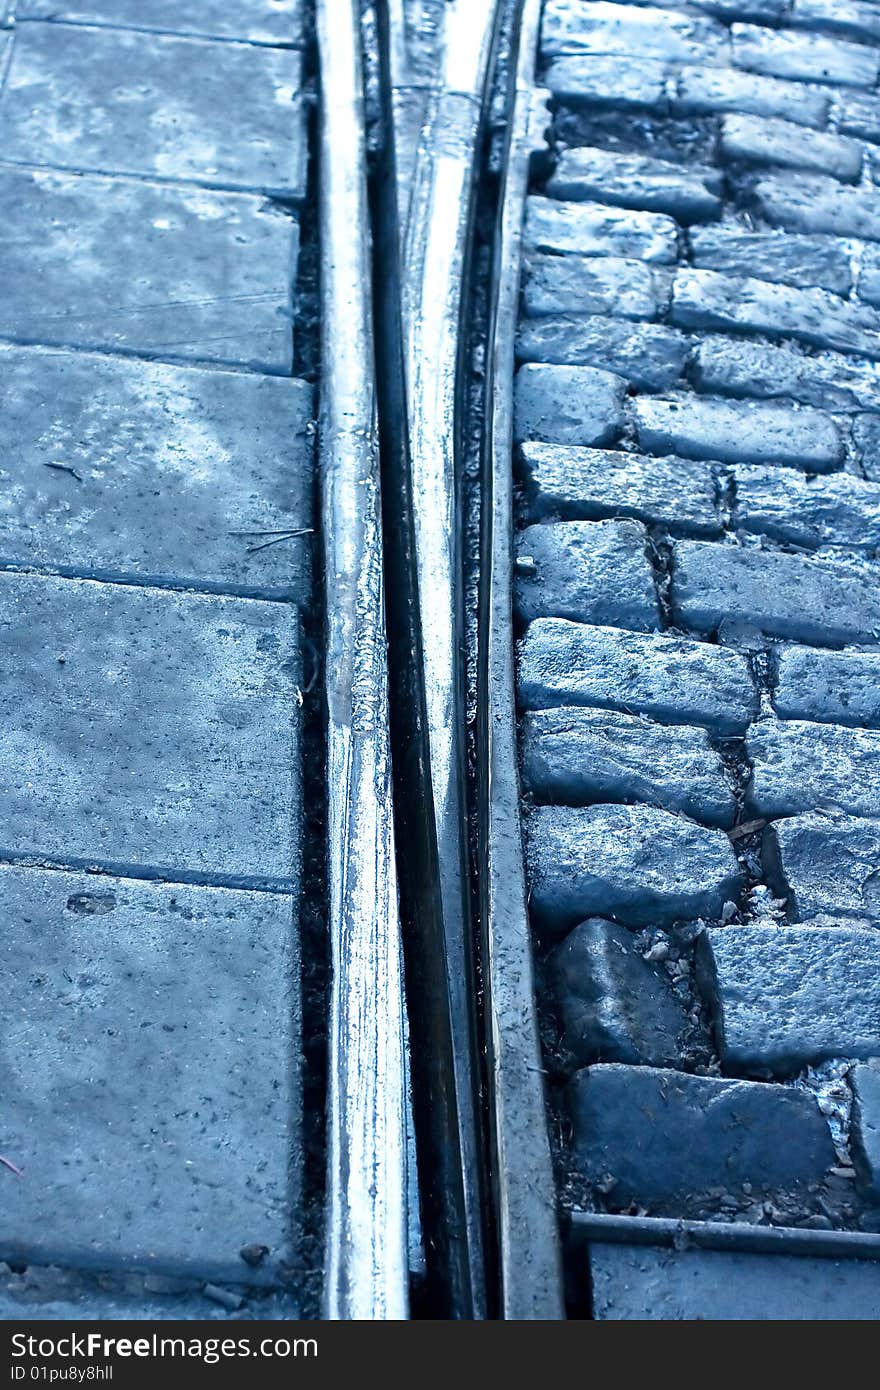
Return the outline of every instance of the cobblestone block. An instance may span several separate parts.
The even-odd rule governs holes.
[[[812,548],[831,545],[873,550],[880,548],[880,486],[840,473],[821,477],[807,476],[791,470],[755,467],[737,467],[734,474],[736,496],[735,525],[753,533],[768,535],[780,541]]]
[[[615,712],[568,707],[526,713],[522,725],[524,785],[537,799],[575,805],[597,802],[643,802],[686,815],[704,824],[729,828],[733,823],[737,804],[721,757],[712,747],[706,731],[695,727],[658,725],[639,717]]]
[[[780,647],[777,652],[775,686],[773,701],[777,714],[783,719],[805,719],[856,726],[880,727],[880,652],[824,651],[798,646]]]
[[[866,246],[862,253],[857,286],[857,293],[862,300],[876,307],[880,306],[880,249],[870,246]]]
[[[515,430],[517,440],[532,439],[558,443],[597,446],[613,442],[621,433],[624,423],[623,402],[626,386],[625,381],[609,372],[591,367],[527,364],[517,374],[515,390]]]
[[[579,1066],[595,1062],[615,1062],[652,1066],[677,1066],[679,1059],[678,1039],[688,1025],[684,1008],[673,993],[668,974],[659,966],[642,958],[628,929],[594,917],[576,927],[552,954],[550,971],[563,1028],[563,1045]]]
[[[0,622],[7,633],[14,632],[16,658],[1,689],[0,758],[3,771],[3,858],[28,856],[160,877],[200,876],[246,886],[287,885],[298,870],[298,723],[299,637],[296,611],[278,603],[4,573],[0,577]]]
[[[880,359],[880,318],[874,310],[842,299],[820,288],[802,289],[747,277],[739,278],[699,269],[678,272],[674,278],[670,317],[677,326],[695,331],[755,332],[777,337],[793,337],[813,346],[832,349]]]
[[[582,622],[647,630],[659,624],[659,610],[651,567],[646,554],[647,535],[642,525],[635,521],[569,521],[548,525],[536,524],[519,533],[517,540],[517,571],[514,586],[515,609],[519,618],[527,622],[539,617],[559,617]]]
[[[765,117],[780,117],[806,127],[821,128],[825,126],[830,106],[829,98],[820,91],[784,81],[727,68],[683,67],[677,74],[671,105],[674,114],[684,116],[713,116],[733,111]]]
[[[673,453],[689,458],[716,459],[723,462],[772,462],[818,471],[833,469],[843,460],[845,445],[833,419],[810,408],[795,410],[782,406],[748,401],[725,401],[707,397],[683,396],[672,399],[637,397],[632,403],[639,443],[644,450],[658,454]]]
[[[260,537],[230,534],[231,526],[269,537],[311,525],[313,389],[302,382],[273,376],[174,367],[93,354],[0,345],[0,563],[6,566],[37,567],[96,578],[135,578],[140,582],[230,590],[254,597],[307,598],[310,544],[304,535],[256,551]]]
[[[753,771],[747,794],[750,808],[760,817],[790,816],[808,811],[830,809],[867,817],[880,817],[880,788],[876,772],[880,764],[880,732],[815,722],[763,720],[755,724],[748,733],[746,744]]]
[[[861,0],[793,0],[788,22],[795,27],[841,34],[868,42],[880,42],[880,16],[875,3],[865,3]]]
[[[695,8],[717,17],[727,22],[740,21],[751,21],[756,23],[780,21],[787,17],[792,0],[691,0]]]
[[[525,316],[530,317],[567,313],[611,315],[634,320],[650,320],[657,317],[660,307],[660,295],[650,270],[643,262],[612,257],[586,257],[566,255],[533,255],[526,261],[523,300]]]
[[[828,411],[851,412],[880,409],[880,371],[873,364],[865,365],[833,353],[807,354],[788,346],[711,337],[698,343],[694,350],[692,376],[697,390],[740,398],[753,397],[767,399],[784,397]]]
[[[760,628],[769,635],[800,642],[838,646],[872,639],[880,630],[880,577],[870,565],[847,564],[789,553],[687,540],[675,542],[671,595],[676,622],[709,635],[728,619]]]
[[[829,1129],[811,1094],[803,1090],[757,1082],[695,1076],[669,1070],[604,1064],[584,1069],[571,1083],[569,1098],[574,1130],[574,1158],[581,1173],[596,1184],[614,1177],[614,1202],[617,1207],[633,1201],[654,1207],[703,1200],[715,1188],[735,1193],[747,1181],[758,1194],[819,1184],[835,1159]]]
[[[291,301],[298,233],[297,225],[286,213],[257,197],[61,173],[13,171],[0,171],[0,223],[18,228],[15,236],[0,237],[0,277],[5,288],[0,310],[0,338],[223,363],[290,375],[293,353]]]
[[[300,1123],[298,960],[292,897],[7,866],[0,869],[0,893],[5,927],[0,955],[0,982],[9,1001],[4,1021],[4,1151],[25,1173],[7,1186],[0,1214],[0,1239],[8,1256],[15,1251],[22,1262],[123,1270],[132,1265],[244,1284],[273,1282],[294,1256],[301,1166]],[[265,1246],[268,1254],[256,1268],[239,1255],[246,1245]]]
[[[525,249],[558,254],[602,256],[606,255],[641,260],[658,264],[672,264],[677,256],[677,234],[674,220],[662,214],[610,208],[593,202],[566,202],[534,195],[527,200],[524,239]]]
[[[861,1184],[867,1195],[880,1202],[880,1057],[875,1057],[874,1061],[855,1066],[848,1075],[853,1095],[851,1144],[854,1160]]]
[[[269,44],[297,44],[302,42],[302,0],[200,0],[197,8],[181,7],[179,0],[149,0],[149,8],[145,13],[145,0],[16,0],[16,13],[21,18],[50,19],[54,21],[101,24],[184,33]]]
[[[880,74],[880,58],[876,52],[863,46],[817,35],[784,31],[773,31],[752,25],[734,24],[732,28],[732,61],[736,67],[762,74],[790,80],[869,88],[875,87]]]
[[[520,472],[526,483],[530,520],[564,519],[598,520],[605,517],[628,516],[650,524],[659,524],[687,533],[713,535],[722,529],[716,501],[716,482],[711,466],[674,457],[654,459],[632,453],[561,446],[527,442],[520,449]]]
[[[880,481],[880,418],[874,414],[866,414],[855,417],[852,423],[852,437],[856,453],[867,478],[872,481]]]
[[[599,149],[579,147],[563,150],[547,187],[551,196],[576,201],[591,199],[600,203],[670,215],[684,225],[709,220],[720,216],[722,179],[716,171],[701,167],[685,166],[654,158]]]
[[[667,64],[662,60],[643,58],[623,62],[616,56],[592,54],[557,58],[548,64],[541,84],[550,90],[557,99],[570,105],[623,111],[664,110],[667,105],[666,82]]]
[[[788,897],[790,914],[796,922],[819,917],[854,919],[866,924],[880,925],[880,826],[868,820],[821,813],[812,813],[774,822],[764,832],[762,854],[767,879],[779,895]]]
[[[222,43],[105,28],[27,24],[16,35],[10,67],[0,90],[0,144],[6,162],[197,181],[239,188],[256,188],[298,200],[305,196],[306,158],[305,125],[301,94],[301,57],[297,50]]]
[[[704,932],[698,940],[698,976],[713,1015],[720,1058],[725,1068],[761,1075],[786,1074],[831,1057],[867,1057],[880,1050],[880,931],[856,926],[729,926]]]
[[[849,182],[858,181],[862,166],[862,147],[856,140],[831,133],[809,132],[797,124],[776,118],[741,115],[728,115],[723,118],[720,143],[722,155],[731,162],[812,170]]]
[[[723,28],[712,21],[648,6],[636,8],[627,4],[606,3],[602,0],[587,4],[580,0],[548,0],[544,7],[541,37],[542,53],[549,56],[566,53],[593,53],[616,54],[629,58],[634,55],[656,57],[669,61],[710,60],[713,54],[723,59],[727,45],[727,36]]]
[[[665,390],[675,384],[683,373],[690,346],[688,338],[680,332],[660,324],[635,324],[622,320],[599,316],[563,315],[520,324],[517,339],[517,356],[522,361],[596,366],[612,370],[639,388],[646,390]]]
[[[757,184],[754,193],[756,209],[770,224],[797,231],[829,233],[875,241],[880,240],[880,199],[876,190],[870,187],[850,188],[842,187],[837,181],[820,175],[803,174],[796,178],[784,175],[763,177]]]
[[[757,713],[757,697],[745,657],[729,648],[657,634],[648,635],[545,618],[530,625],[520,646],[518,696],[522,708],[533,709],[575,705],[643,714],[668,723],[688,723],[702,725],[723,734],[741,733]]]
[[[819,287],[847,295],[852,285],[849,247],[831,238],[772,231],[750,231],[736,224],[724,224],[694,228],[689,236],[693,263],[696,268],[724,272],[730,275],[773,281],[805,288]]]
[[[880,141],[880,100],[876,96],[865,93],[850,91],[843,91],[835,103],[838,129],[843,133],[856,136],[874,143]]]
[[[675,920],[718,919],[726,901],[735,900],[741,885],[739,868],[727,837],[721,830],[703,828],[679,816],[648,806],[601,805],[582,808],[546,806],[536,808],[526,821],[531,890],[530,905],[536,921],[548,936],[558,936],[589,916],[612,918],[634,927],[671,925]]]

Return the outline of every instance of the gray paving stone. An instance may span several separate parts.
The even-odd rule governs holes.
[[[674,220],[661,213],[610,208],[594,202],[569,202],[533,195],[527,199],[524,237],[526,250],[579,255],[606,255],[641,260],[658,264],[672,264],[677,258],[677,234]]]
[[[862,165],[862,147],[857,140],[831,133],[808,132],[800,125],[776,118],[729,114],[723,118],[720,143],[722,154],[726,160],[764,166],[778,166],[816,171],[849,182],[858,181]]]
[[[524,709],[553,708],[562,705],[576,705],[644,714],[668,723],[700,724],[724,734],[741,733],[757,712],[757,698],[745,657],[729,648],[656,634],[647,635],[553,619],[541,619],[530,625],[520,646],[518,695]]]
[[[868,245],[862,252],[860,269],[858,278],[857,291],[860,298],[875,307],[880,306],[880,249]]]
[[[303,382],[272,376],[183,368],[60,350],[0,346],[0,565],[42,568],[97,578],[137,578],[140,582],[223,589],[257,597],[307,598],[310,541],[304,536],[255,549],[284,531],[310,526],[312,518],[312,388]]]
[[[683,373],[690,346],[689,338],[678,331],[659,324],[635,324],[604,316],[567,315],[520,323],[517,339],[517,355],[520,361],[596,366],[614,371],[642,390],[664,390],[675,384]]]
[[[774,231],[751,231],[736,224],[725,223],[694,228],[689,235],[693,266],[699,268],[804,287],[820,287],[846,295],[851,288],[850,251],[846,244],[833,238]]]
[[[876,359],[880,358],[880,316],[872,309],[842,299],[821,288],[806,289],[771,283],[756,278],[727,276],[710,270],[690,269],[677,272],[674,279],[670,316],[671,322],[682,328],[699,331],[756,332],[778,337],[791,337],[820,348],[831,348]]]
[[[197,875],[245,885],[289,883],[298,872],[298,624],[295,609],[259,601],[3,573],[0,577],[0,623],[16,646],[0,701],[0,761],[4,770],[2,857],[28,856],[161,876]]]
[[[862,364],[834,353],[806,354],[790,346],[710,337],[698,343],[694,349],[692,376],[697,390],[734,397],[768,399],[784,397],[828,411],[852,412],[863,410],[880,410],[880,372],[875,364]]]
[[[839,98],[835,103],[837,127],[843,133],[857,136],[872,142],[880,141],[880,100],[877,96],[860,92],[846,91],[839,94]]]
[[[624,63],[616,56],[591,54],[557,58],[548,64],[541,83],[558,99],[573,106],[593,107],[619,111],[663,109],[667,106],[666,83],[667,64],[661,59],[640,58]]]
[[[541,47],[545,55],[568,53],[596,53],[658,57],[670,61],[703,60],[714,53],[723,59],[727,38],[724,29],[710,20],[649,6],[641,7],[604,2],[586,3],[582,0],[547,0],[543,12]]]
[[[687,166],[649,157],[593,148],[578,147],[563,150],[546,188],[552,197],[577,201],[593,199],[601,203],[670,215],[683,224],[707,221],[720,216],[722,176],[711,168]]]
[[[666,926],[677,920],[720,917],[725,901],[735,900],[741,884],[739,867],[726,835],[721,830],[704,828],[680,816],[648,806],[595,805],[588,807],[542,806],[534,809],[527,820],[528,863],[530,870],[530,907],[536,922],[547,936],[557,936],[591,915],[611,918],[632,926]]]
[[[735,66],[765,75],[791,80],[870,88],[875,86],[880,75],[880,58],[877,53],[864,46],[822,36],[788,31],[774,31],[750,25],[734,24],[732,28],[732,60]]]
[[[687,726],[658,725],[636,716],[606,710],[568,707],[527,712],[522,721],[523,780],[526,788],[536,799],[574,805],[596,802],[643,802],[686,815],[702,823],[727,828],[733,825],[736,809],[735,798],[722,760],[703,729]]]
[[[633,453],[526,442],[520,448],[520,474],[525,480],[530,520],[567,519],[597,520],[605,517],[626,516],[686,533],[714,536],[721,528],[712,466],[675,457],[648,458]]]
[[[736,495],[735,524],[749,532],[767,535],[781,541],[809,547],[832,545],[874,550],[880,545],[880,486],[840,473],[819,477],[803,475],[796,471],[757,467],[737,467],[734,472]]]
[[[292,897],[4,866],[0,871],[4,925],[0,975],[9,1006],[4,1021],[4,1151],[25,1174],[6,1185],[0,1220],[2,1247],[28,1262],[108,1269],[131,1263],[245,1283],[271,1281],[295,1253],[300,1177],[298,953]],[[270,1253],[256,1269],[238,1254],[248,1244],[266,1245]]]
[[[17,227],[16,237],[0,237],[0,278],[6,288],[0,310],[0,336],[8,340],[116,350],[181,359],[218,362],[289,374],[292,368],[291,296],[298,236],[297,224],[283,211],[253,196],[58,173],[0,171],[0,222]]]
[[[880,240],[880,197],[872,187],[844,188],[835,180],[820,175],[802,174],[796,177],[781,175],[764,177],[755,186],[754,197],[757,210],[770,224],[797,231],[823,232],[875,241]]]
[[[301,95],[301,56],[297,50],[204,41],[121,30],[27,23],[16,34],[11,63],[0,93],[0,141],[5,161],[101,172],[114,172],[263,190],[299,200],[305,196],[306,160],[305,123]]]
[[[789,1073],[831,1057],[868,1057],[880,1051],[880,931],[856,926],[746,926],[708,929],[698,940],[698,976],[713,1013],[719,1055],[725,1068],[761,1075]]]
[[[643,262],[615,257],[587,257],[567,255],[531,255],[524,264],[523,309],[528,318],[560,313],[601,314],[636,320],[650,320],[657,317],[660,309],[660,293],[650,269]]]
[[[863,1320],[875,1321],[880,1303],[880,1262],[849,1259],[835,1260],[799,1256],[765,1255],[691,1249],[682,1251],[639,1246],[591,1243],[589,1253],[593,1319],[600,1320],[838,1321]]]
[[[880,419],[875,413],[856,416],[852,423],[852,439],[858,459],[867,478],[872,481],[880,481]]]
[[[809,408],[796,409],[753,401],[731,401],[684,395],[672,399],[636,397],[632,404],[640,446],[647,451],[660,454],[673,453],[689,458],[715,459],[724,462],[774,462],[819,472],[833,468],[843,461],[844,444],[835,422],[828,416]]]
[[[788,896],[790,913],[797,922],[817,917],[846,918],[880,926],[880,826],[868,820],[821,813],[811,813],[774,822],[764,832],[762,856],[768,880],[779,894]]]
[[[16,0],[16,12],[20,18],[35,18],[151,29],[271,44],[294,44],[302,42],[303,0],[199,0],[199,7],[182,7],[178,0]]]
[[[857,726],[880,727],[880,652],[824,651],[798,646],[777,648],[775,685],[773,703],[778,716],[787,719],[805,719]]]
[[[599,1061],[652,1066],[676,1066],[680,1060],[678,1041],[687,1024],[687,1017],[671,986],[669,976],[661,967],[642,958],[628,929],[596,917],[578,925],[555,950],[549,962],[556,1000],[563,1027],[563,1045],[579,1066]]]
[[[517,537],[517,570],[514,585],[514,603],[517,616],[527,623],[539,617],[559,617],[581,622],[648,630],[660,624],[659,608],[651,566],[646,553],[647,535],[641,523],[627,519],[598,521],[566,521],[550,525],[538,524],[525,528]]]
[[[819,1183],[835,1159],[829,1129],[812,1096],[804,1090],[756,1082],[687,1075],[672,1070],[602,1064],[581,1071],[570,1085],[569,1100],[574,1129],[573,1155],[579,1171],[598,1184],[606,1176],[617,1179],[613,1191],[616,1207],[635,1201],[652,1207],[694,1202],[716,1188],[734,1191],[749,1181],[755,1193],[790,1192]]]
[[[526,364],[517,373],[515,388],[515,432],[517,440],[532,439],[549,442],[580,445],[602,445],[614,442],[619,437],[624,425],[623,403],[627,382],[610,372],[591,367],[538,364]]]
[[[860,0],[793,0],[788,22],[795,27],[838,33],[860,40],[880,42],[880,15],[874,3],[864,3]]]
[[[780,117],[807,127],[820,128],[825,126],[830,105],[829,97],[820,91],[772,78],[732,69],[694,66],[682,68],[677,74],[671,104],[674,114],[685,116],[718,115],[728,112],[739,112],[768,117]]]
[[[853,1096],[851,1147],[861,1185],[874,1200],[880,1200],[880,1056],[871,1062],[858,1065],[848,1074]]]
[[[728,619],[758,627],[768,635],[800,642],[842,646],[848,643],[870,641],[880,629],[880,576],[867,564],[850,564],[796,554],[689,540],[675,541],[671,593],[675,621],[709,635]]]

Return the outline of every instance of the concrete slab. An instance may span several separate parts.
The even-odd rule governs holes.
[[[222,589],[256,597],[304,598],[308,581],[310,538],[283,535],[311,523],[313,389],[305,383],[279,377],[172,366],[60,350],[0,345],[0,566],[31,567],[94,578],[136,578],[139,582]]]
[[[178,0],[18,0],[16,10],[18,19],[44,19],[63,22],[100,23],[161,31],[192,34],[277,45],[303,43],[303,0],[200,0],[197,7],[181,6]]]
[[[2,1046],[4,1152],[23,1172],[4,1171],[0,1213],[0,1253],[6,1259],[88,1267],[145,1266],[246,1283],[271,1281],[295,1255],[300,1172],[298,951],[292,897],[9,867],[0,868],[0,980],[5,1000]],[[239,1255],[250,1244],[269,1250],[255,1268]]]
[[[96,176],[6,169],[0,173],[0,223],[8,230],[0,240],[0,282],[5,287],[0,312],[0,339],[95,348],[189,360],[203,360],[285,374],[291,373],[293,344],[291,298],[298,243],[298,226],[290,215],[254,196],[179,188]]]
[[[174,879],[197,877],[242,886],[288,886],[298,873],[298,621],[293,608],[254,600],[190,594],[29,575],[0,574],[0,626],[7,655],[0,699],[0,858],[28,857]]]
[[[16,33],[9,70],[0,93],[0,144],[5,162],[193,181],[235,188],[256,188],[290,199],[304,198],[306,173],[305,121],[301,94],[302,63],[299,51],[97,28],[28,23]]]

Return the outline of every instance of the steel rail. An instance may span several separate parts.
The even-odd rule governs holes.
[[[320,182],[321,354],[320,457],[327,635],[326,661],[329,924],[332,975],[329,1028],[327,1174],[324,1313],[328,1319],[401,1319],[408,1314],[407,1208],[402,957],[393,830],[382,550],[381,501],[359,7],[355,0],[317,0],[317,24],[321,86]]]
[[[522,228],[532,154],[542,148],[548,117],[545,94],[533,82],[541,7],[540,0],[525,0],[519,10],[510,83],[511,112],[505,141],[489,323],[483,469],[478,686],[478,786],[480,902],[484,946],[494,1201],[498,1243],[501,1316],[510,1319],[559,1319],[565,1317],[554,1180],[547,1124],[521,829],[516,722],[512,599],[513,574],[513,408],[514,350],[521,276]]]

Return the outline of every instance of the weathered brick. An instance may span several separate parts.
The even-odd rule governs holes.
[[[739,867],[726,835],[720,830],[703,828],[682,817],[648,806],[599,805],[582,808],[547,806],[534,808],[527,821],[528,862],[530,869],[530,905],[536,921],[548,936],[559,935],[583,919],[595,915],[615,919],[632,926],[660,926],[701,917],[719,919],[725,902],[735,900],[741,884]]]
[[[515,389],[515,431],[517,440],[533,439],[566,444],[601,445],[613,442],[621,433],[624,422],[623,406],[626,384],[622,378],[593,367],[527,364],[517,373]]]
[[[880,141],[880,100],[877,96],[861,92],[846,91],[840,93],[835,105],[837,126],[840,131],[875,143]]]
[[[735,469],[735,524],[748,531],[806,547],[843,546],[873,550],[880,547],[880,486],[842,473],[819,477],[807,476],[793,470],[740,466]]]
[[[829,348],[880,359],[880,316],[872,309],[850,302],[819,288],[803,289],[752,278],[728,276],[707,270],[678,271],[674,277],[670,319],[677,326],[691,330],[750,331],[777,337],[791,337],[820,348]]]
[[[823,232],[875,241],[880,240],[880,197],[875,189],[869,187],[851,188],[843,187],[835,180],[820,175],[802,174],[796,178],[784,175],[763,177],[756,185],[754,195],[757,211],[771,224],[798,231]]]
[[[851,1145],[854,1161],[861,1185],[868,1196],[880,1202],[880,1043],[877,1044],[875,1060],[854,1067],[849,1074],[849,1080],[853,1095]]]
[[[809,132],[797,124],[776,118],[741,115],[728,115],[723,118],[721,134],[721,152],[726,159],[735,162],[813,170],[849,182],[857,182],[862,166],[862,147],[856,140],[831,133]]]
[[[530,709],[573,705],[614,709],[647,715],[665,722],[699,724],[726,734],[742,732],[757,712],[757,698],[746,659],[732,649],[658,634],[643,634],[544,618],[530,625],[520,646],[518,695],[521,706]]]
[[[661,264],[672,264],[677,256],[677,235],[674,220],[662,214],[609,208],[599,203],[562,201],[533,195],[527,200],[524,239],[525,249],[559,254],[592,255],[610,255]]]
[[[671,399],[638,397],[632,402],[639,442],[643,449],[657,454],[674,453],[690,458],[716,459],[725,462],[773,462],[818,471],[834,468],[843,460],[844,444],[833,419],[808,407],[795,410],[782,406],[751,401],[726,401],[705,397],[684,395]]]
[[[865,3],[861,0],[793,0],[787,23],[795,27],[840,33],[847,36],[868,41],[880,42],[880,14],[875,3]]]
[[[762,856],[768,880],[778,894],[788,896],[789,910],[795,922],[818,917],[853,918],[880,926],[880,826],[869,820],[829,814],[811,813],[776,821],[764,831]]]
[[[525,481],[530,519],[537,521],[557,518],[591,520],[624,515],[649,523],[657,523],[685,533],[713,535],[721,529],[716,498],[716,482],[711,466],[674,457],[646,458],[637,454],[526,442],[520,449],[520,472]]]
[[[690,346],[688,338],[679,331],[660,324],[635,324],[622,320],[599,316],[565,315],[520,323],[517,339],[517,354],[520,361],[585,365],[589,364],[614,371],[642,390],[665,390],[678,381],[683,372]]]
[[[787,1073],[831,1057],[868,1057],[880,1050],[880,931],[856,926],[747,926],[711,927],[698,940],[698,976],[714,1017],[715,1033],[722,1064],[732,1070],[762,1074]]]
[[[758,721],[748,732],[746,744],[753,771],[747,793],[750,808],[760,817],[790,816],[813,810],[838,810],[859,816],[880,817],[880,783],[876,777],[880,761],[880,732],[822,723],[778,720]]]
[[[829,1129],[812,1096],[804,1090],[764,1083],[688,1075],[670,1070],[604,1064],[585,1069],[572,1081],[569,1097],[574,1130],[573,1154],[578,1170],[595,1183],[614,1177],[613,1199],[616,1207],[635,1201],[642,1205],[697,1204],[718,1188],[734,1193],[747,1181],[757,1194],[818,1184],[835,1160]]]
[[[751,21],[758,22],[784,20],[788,14],[792,0],[691,0],[695,8],[718,17],[726,21]]]
[[[567,255],[531,255],[524,264],[523,308],[527,318],[561,313],[604,314],[635,320],[650,320],[657,317],[661,302],[660,294],[650,269],[643,262],[612,257],[587,257]]]
[[[653,1066],[676,1066],[679,1061],[678,1039],[688,1024],[685,1012],[672,990],[668,974],[661,967],[642,958],[628,929],[595,917],[578,925],[552,954],[549,967],[563,1030],[563,1045],[578,1066],[600,1061]]]
[[[667,106],[666,83],[667,64],[661,60],[640,57],[623,63],[617,56],[591,54],[557,58],[547,65],[541,84],[550,90],[557,99],[571,105],[624,111],[637,110],[662,110]]]
[[[720,67],[686,67],[679,70],[670,104],[674,113],[683,116],[717,115],[729,112],[739,112],[768,117],[780,117],[806,127],[821,128],[825,125],[830,105],[829,98],[820,91],[772,78]]]
[[[876,307],[880,305],[880,249],[872,246],[866,246],[862,251],[857,287],[857,293],[862,300]]]
[[[729,828],[734,822],[736,803],[722,759],[712,746],[705,730],[696,727],[659,725],[634,715],[574,707],[527,712],[522,724],[524,785],[538,799],[576,805],[598,802],[643,802],[683,814],[705,824]]]
[[[675,542],[671,595],[676,622],[711,635],[725,619],[740,621],[758,627],[769,635],[803,642],[842,646],[849,642],[870,641],[880,629],[880,577],[872,567],[761,549],[686,540]]]
[[[651,55],[670,61],[703,60],[713,54],[722,56],[726,48],[727,37],[723,28],[712,21],[648,6],[636,8],[627,4],[607,3],[603,0],[587,3],[583,0],[548,0],[544,7],[541,37],[542,52],[546,55],[569,53],[595,53],[618,54],[624,57]]]
[[[600,203],[670,215],[684,224],[710,220],[720,215],[722,179],[716,171],[703,167],[687,166],[649,157],[593,148],[578,147],[563,150],[547,186],[550,196],[577,201],[592,199]]]
[[[853,412],[864,410],[880,410],[880,370],[873,364],[863,364],[831,352],[808,355],[793,347],[732,339],[710,337],[697,344],[693,355],[692,378],[697,390],[740,398],[754,397],[764,399],[784,397],[828,411]]]
[[[736,224],[724,223],[694,228],[689,235],[693,265],[698,268],[804,287],[819,287],[847,295],[852,285],[849,248],[846,243],[829,238],[774,231],[751,231]]]
[[[880,417],[875,414],[856,415],[852,423],[852,437],[856,453],[866,477],[872,481],[880,481]]]
[[[770,30],[752,25],[734,24],[732,28],[732,60],[735,66],[765,75],[792,80],[871,88],[876,85],[880,71],[880,56],[864,46],[810,34]]]
[[[16,0],[16,13],[21,18],[31,18],[149,28],[170,32],[193,33],[210,37],[239,39],[268,44],[294,44],[302,42],[303,0],[200,0],[197,9],[182,8],[178,0],[149,0],[149,13],[145,14],[144,0]]]
[[[583,622],[647,630],[659,624],[659,610],[651,567],[646,554],[647,533],[638,521],[605,521],[567,521],[551,525],[535,524],[520,532],[517,539],[517,570],[514,587],[515,609],[521,619],[528,622],[539,617],[558,617]]]
[[[777,714],[783,719],[805,719],[856,726],[880,727],[880,652],[825,651],[799,646],[778,648],[776,659],[776,676],[773,703]]]

